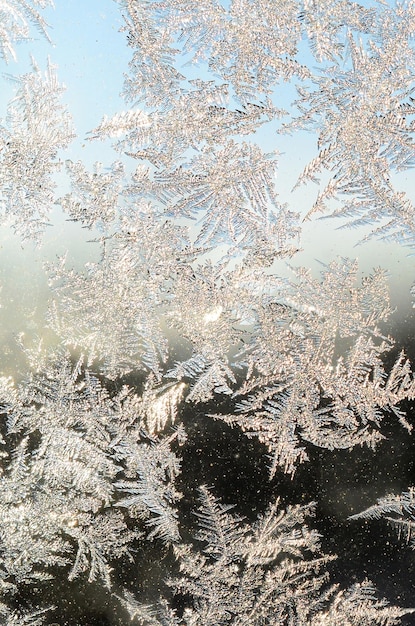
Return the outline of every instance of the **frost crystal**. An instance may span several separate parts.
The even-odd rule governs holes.
[[[0,123],[0,178],[2,183],[0,191],[0,210],[3,217],[8,216],[14,228],[23,239],[30,238],[38,241],[48,222],[49,216],[55,200],[54,192],[56,185],[52,175],[61,169],[61,163],[58,157],[58,151],[68,146],[73,136],[71,119],[65,108],[59,101],[62,89],[57,80],[55,69],[50,63],[44,76],[33,60],[33,72],[22,76],[18,81],[18,88],[15,96],[9,104],[6,121]]]
[[[161,537],[166,543],[179,538],[174,502],[180,497],[172,485],[180,467],[178,458],[171,450],[171,444],[180,436],[180,430],[167,437],[149,434],[145,429],[148,416],[160,409],[160,399],[147,398],[144,402],[125,387],[117,395],[110,397],[98,380],[87,372],[81,373],[81,361],[73,368],[65,357],[50,363],[45,371],[15,389],[7,379],[1,379],[1,402],[6,421],[3,454],[0,499],[1,532],[0,537],[1,575],[3,588],[46,580],[56,575],[56,567],[70,566],[68,573],[69,580],[86,574],[89,581],[97,580],[111,588],[111,562],[131,557],[128,545],[144,533],[129,529],[127,515],[144,522],[143,529],[149,528],[148,537]],[[171,405],[166,411],[171,414]]]
[[[16,383],[0,376],[0,614],[2,623],[39,626],[61,614],[62,586],[103,588],[109,603],[143,626],[266,626],[393,626],[408,612],[377,599],[373,585],[366,580],[343,587],[327,582],[330,556],[322,553],[318,535],[305,521],[318,506],[294,503],[282,507],[275,496],[255,524],[236,516],[207,487],[201,487],[197,534],[191,532],[192,497],[205,477],[188,470],[196,460],[210,481],[213,465],[205,442],[192,452],[192,436],[206,428],[233,426],[257,441],[254,450],[270,461],[270,490],[309,460],[311,447],[345,451],[364,443],[372,449],[385,437],[384,424],[398,422],[410,433],[413,426],[405,411],[415,396],[415,380],[407,354],[389,335],[392,313],[386,272],[379,267],[362,272],[357,261],[341,258],[324,263],[319,277],[296,262],[301,242],[301,219],[336,216],[346,225],[367,226],[366,232],[414,246],[415,220],[410,188],[403,188],[401,173],[414,168],[415,2],[310,0],[117,0],[131,57],[124,83],[124,110],[96,119],[83,144],[103,152],[101,164],[64,157],[73,136],[71,118],[61,100],[63,90],[51,62],[43,74],[33,60],[33,71],[15,78],[16,92],[0,125],[0,216],[22,240],[41,242],[55,206],[87,232],[102,254],[81,268],[71,267],[70,253],[44,265],[49,288],[45,325],[50,344],[41,336],[38,350],[23,348],[29,364]],[[52,4],[46,0],[0,0],[0,57],[15,58],[14,44],[30,36],[30,24],[45,34],[46,23],[38,10]],[[414,494],[412,489],[399,496],[387,496],[359,517],[385,517],[413,538]],[[285,155],[278,150],[283,132],[293,134],[288,165],[305,191],[296,207],[277,172]],[[301,148],[305,131],[315,134],[314,153]],[[240,450],[226,451],[240,470]],[[256,492],[259,504],[266,488],[261,484]],[[310,191],[310,182],[320,185],[315,197]]]
[[[30,38],[30,24],[33,24],[42,34],[48,38],[46,27],[47,25],[41,14],[36,7],[43,8],[49,6],[53,6],[53,0],[1,0],[0,5],[0,56],[8,62],[10,56],[16,61],[16,55],[14,47],[14,43]]]
[[[160,603],[160,610],[136,602],[132,594],[127,591],[121,601],[136,624],[155,626],[213,626],[231,624],[258,626],[271,623],[286,626],[339,625],[356,626],[363,624],[368,626],[397,624],[400,617],[411,611],[389,606],[386,601],[377,599],[373,585],[367,581],[353,586],[346,591],[339,591],[336,586],[328,587],[325,567],[331,558],[319,554],[319,535],[305,525],[305,518],[312,514],[315,505],[289,507],[286,511],[280,511],[278,502],[272,505],[263,517],[251,528],[239,518],[228,513],[231,507],[219,503],[206,488],[201,488],[201,507],[197,515],[201,529],[195,538],[204,544],[203,552],[190,544],[175,547],[175,553],[180,565],[181,577],[169,580],[169,586],[192,603],[184,611],[182,619],[178,618],[165,601]]]

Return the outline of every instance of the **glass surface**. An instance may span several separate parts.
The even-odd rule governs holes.
[[[415,624],[413,532],[415,510],[413,421],[414,381],[414,141],[415,3],[345,0],[61,0],[0,1],[0,346],[1,462],[0,499],[0,624],[192,626],[249,625],[310,626]]]

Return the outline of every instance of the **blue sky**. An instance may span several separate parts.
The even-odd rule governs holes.
[[[118,5],[112,0],[89,0],[82,2],[78,0],[58,0],[56,10],[49,10],[46,15],[48,20],[53,26],[50,32],[55,45],[49,53],[53,62],[57,63],[59,79],[67,86],[66,99],[81,137],[99,122],[104,114],[112,115],[123,107],[122,101],[119,96],[123,85],[123,73],[127,71],[131,52],[125,44],[125,35],[118,31],[123,24]]]

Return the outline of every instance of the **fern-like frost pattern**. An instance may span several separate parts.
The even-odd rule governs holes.
[[[95,122],[84,144],[112,143],[112,163],[74,161],[64,155],[75,136],[55,67],[49,60],[45,71],[32,59],[32,70],[15,78],[15,93],[0,124],[0,218],[22,239],[41,245],[56,207],[90,234],[101,254],[82,268],[71,267],[70,256],[48,261],[44,267],[50,290],[45,325],[57,346],[30,348],[19,334],[27,367],[15,379],[0,376],[0,621],[7,625],[41,626],[60,616],[61,607],[42,599],[43,592],[57,598],[60,584],[100,589],[122,619],[144,626],[393,626],[412,612],[379,599],[374,585],[366,579],[340,586],[328,575],[335,556],[323,553],[319,533],[308,525],[319,503],[286,504],[276,497],[252,523],[216,497],[215,488],[199,487],[206,479],[187,471],[188,436],[195,436],[199,419],[211,429],[214,419],[241,430],[268,462],[270,479],[290,477],[294,482],[299,465],[308,462],[312,447],[335,451],[365,445],[374,451],[383,438],[385,417],[411,432],[413,425],[406,409],[415,398],[415,381],[410,360],[389,335],[393,311],[386,272],[379,267],[362,273],[357,260],[342,258],[323,264],[319,275],[295,263],[301,244],[301,220],[335,216],[343,226],[366,227],[363,241],[374,236],[414,247],[414,208],[410,193],[402,188],[400,174],[414,168],[414,66],[415,2],[355,2],[345,0],[116,0],[131,56],[123,87],[124,109]],[[0,0],[0,56],[6,63],[17,58],[17,43],[31,39],[33,27],[49,39],[42,10],[53,5],[49,0]],[[277,147],[282,133],[314,133],[315,151],[299,155],[302,166],[294,190],[304,187],[303,208],[282,197],[278,168],[284,155],[264,147],[264,137]],[[386,496],[353,519],[386,519],[414,544],[415,489],[400,494]],[[157,583],[157,598],[145,586],[147,578],[133,585],[148,550],[158,552],[167,570]],[[194,516],[185,517],[198,486],[199,504]],[[295,94],[288,104],[286,86]]]

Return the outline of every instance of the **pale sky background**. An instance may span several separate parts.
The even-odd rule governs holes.
[[[123,73],[127,71],[132,52],[125,44],[125,34],[118,32],[124,23],[121,16],[118,4],[112,0],[56,0],[55,8],[48,8],[41,11],[49,26],[48,32],[52,41],[52,45],[39,33],[32,28],[33,40],[16,44],[17,63],[12,60],[7,64],[0,60],[0,73],[17,75],[30,71],[30,55],[32,54],[41,67],[45,67],[47,58],[57,65],[59,81],[65,85],[67,90],[63,98],[73,117],[76,129],[81,139],[98,123],[104,114],[111,115],[120,110],[124,105],[120,94],[123,84]],[[2,110],[7,102],[7,90],[2,87],[1,98]]]
[[[112,0],[56,0],[56,7],[45,10],[43,14],[50,26],[49,31],[53,46],[33,29],[34,40],[16,45],[17,62],[10,60],[8,66],[0,60],[0,74],[20,75],[30,70],[30,53],[43,70],[49,57],[57,67],[58,80],[67,87],[63,99],[72,115],[77,137],[62,159],[82,160],[89,168],[97,159],[107,166],[120,157],[107,144],[87,141],[87,133],[98,125],[104,115],[110,116],[127,108],[120,94],[132,51],[125,43],[125,34],[119,32],[123,22],[118,4]],[[22,331],[30,334],[30,324],[36,332],[44,312],[43,304],[48,294],[46,281],[42,269],[43,258],[54,258],[68,250],[71,262],[80,268],[87,259],[93,259],[97,248],[85,243],[91,235],[74,224],[57,217],[55,227],[46,235],[43,249],[39,251],[29,245],[22,248],[19,240],[7,231],[0,231],[0,281],[2,285],[0,319],[0,342],[13,343],[15,334]],[[374,241],[357,248],[353,247],[365,234],[364,230],[338,231],[337,227],[340,223],[332,220],[314,221],[303,223],[302,245],[303,251],[292,260],[292,264],[310,266],[317,276],[321,266],[318,261],[329,262],[339,256],[358,257],[363,271],[367,272],[377,266],[387,267],[391,273],[391,291],[394,304],[409,304],[409,288],[415,278],[415,259],[408,256],[409,250],[390,244]],[[308,160],[315,154],[316,137],[302,132],[294,137],[272,133],[265,128],[261,135],[262,148],[266,151],[278,150],[281,154],[276,180],[281,201],[289,203],[291,209],[304,214],[317,194],[318,188],[315,184],[301,187],[293,194],[291,190]],[[0,94],[0,117],[4,117],[7,102],[13,95],[14,83],[3,79]],[[411,171],[402,176],[402,185],[415,201],[415,176]],[[294,91],[287,85],[287,96],[277,103],[285,108]],[[26,314],[37,302],[29,327]]]

